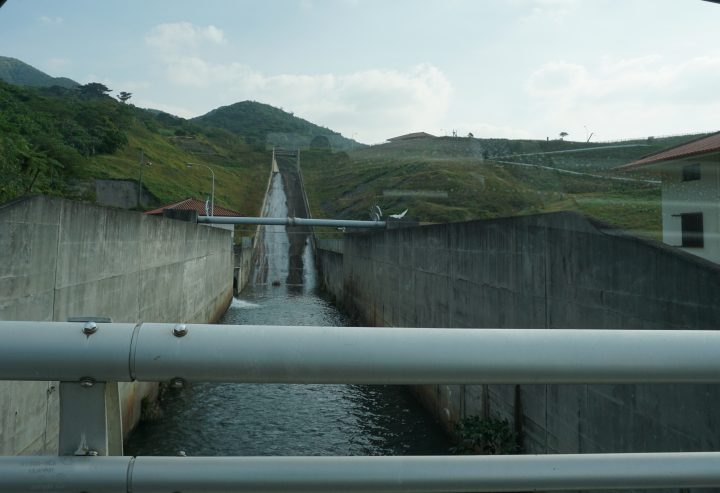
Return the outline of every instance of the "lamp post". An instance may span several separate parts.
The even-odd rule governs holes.
[[[150,161],[145,162],[144,150],[140,148],[139,172],[139,177],[138,200],[138,207],[142,209],[142,181],[143,167],[152,165]]]
[[[214,217],[214,201],[215,179],[215,175],[213,169],[209,166],[204,164],[198,163],[193,163],[187,162],[186,164],[188,168],[195,166],[201,166],[205,167],[210,170],[212,177],[212,189],[211,194],[210,211],[209,215]]]

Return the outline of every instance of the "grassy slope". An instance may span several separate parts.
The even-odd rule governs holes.
[[[407,217],[424,222],[446,222],[565,210],[576,210],[617,226],[659,240],[661,227],[659,186],[560,173],[553,170],[503,164],[481,158],[488,145],[481,139],[441,139],[388,144],[359,150],[350,153],[307,152],[303,154],[303,171],[313,214],[317,217],[333,217],[367,219],[371,205],[378,204],[387,215],[409,209]],[[569,154],[562,155],[566,162],[572,162],[572,169],[582,169],[594,174],[618,175],[605,165],[609,151],[596,151],[589,160],[582,152],[572,161]],[[497,139],[491,143],[502,142],[502,147],[536,153],[542,147],[558,150],[588,147],[584,142],[504,141]],[[647,147],[617,149],[613,158],[621,151],[623,163],[647,154]],[[447,197],[389,196],[387,191],[426,192],[444,192]],[[651,151],[668,146],[667,142],[657,139]]]
[[[214,169],[216,177],[216,204],[230,208],[247,215],[258,215],[270,169],[270,151],[252,149],[241,138],[226,131],[199,126],[168,114],[139,109],[103,95],[88,96],[74,90],[23,87],[0,82],[0,177],[0,202],[28,193],[43,193],[75,199],[94,200],[94,178],[105,178],[138,180],[140,171],[139,160],[141,148],[152,166],[143,166],[143,185],[164,204],[193,196],[200,198],[210,193],[212,180],[209,170],[201,166],[188,169],[187,162],[209,165]]]
[[[193,196],[201,199],[211,191],[211,176],[207,168],[201,166],[187,167],[188,162],[207,165],[213,168],[216,180],[215,201],[217,205],[227,207],[246,215],[258,215],[270,167],[270,156],[268,152],[252,151],[241,143],[199,135],[195,137],[177,138],[161,131],[152,131],[136,120],[128,131],[128,145],[113,155],[100,155],[89,159],[84,172],[85,178],[124,178],[137,180],[139,176],[139,164],[140,149],[144,150],[145,160],[153,164],[143,167],[143,183],[163,204]]]

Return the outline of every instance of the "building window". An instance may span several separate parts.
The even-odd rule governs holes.
[[[700,163],[687,165],[682,168],[682,181],[692,181],[701,179],[701,172]]]
[[[682,237],[682,247],[703,248],[704,246],[703,229],[703,213],[687,213],[680,215],[681,219]]]

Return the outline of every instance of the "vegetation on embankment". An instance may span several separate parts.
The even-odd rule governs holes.
[[[659,239],[660,232],[660,193],[656,175],[618,174],[612,168],[697,136],[650,138],[609,144],[564,141],[457,138],[447,137],[400,141],[365,148],[335,132],[268,105],[247,101],[220,108],[190,121],[161,112],[141,109],[109,97],[107,87],[96,83],[80,86],[69,80],[69,87],[32,88],[0,83],[0,203],[27,193],[44,193],[77,199],[94,200],[94,178],[139,180],[163,204],[192,196],[203,198],[211,192],[210,172],[202,166],[187,167],[187,163],[211,166],[216,176],[215,203],[248,215],[259,215],[270,162],[269,144],[319,148],[317,141],[348,152],[335,153],[318,149],[302,152],[303,172],[313,216],[368,219],[370,208],[378,204],[386,215],[408,209],[407,218],[425,222],[450,222],[561,210],[577,210],[620,227]],[[0,76],[26,85],[56,84],[58,80],[16,60],[0,58]],[[614,179],[619,177],[640,179],[633,182]],[[557,170],[579,171],[585,174],[564,173]]]
[[[200,198],[211,192],[210,172],[202,166],[187,168],[187,162],[212,166],[216,176],[215,203],[249,215],[258,214],[269,170],[270,153],[247,145],[242,138],[224,130],[201,126],[161,112],[140,109],[109,97],[105,86],[90,84],[74,89],[57,87],[45,88],[22,87],[0,82],[0,190],[0,203],[28,193],[42,193],[76,199],[94,200],[94,178],[106,178],[139,180],[141,149],[146,164],[142,169],[142,184],[162,202],[171,202],[193,196]]]
[[[327,151],[309,151],[302,154],[302,168],[312,212],[315,217],[332,217],[352,219],[368,219],[371,206],[378,204],[386,216],[408,209],[406,218],[424,222],[451,222],[566,210],[575,210],[616,226],[650,238],[659,239],[661,230],[660,188],[657,176],[646,177],[609,170],[606,165],[608,151],[597,150],[590,160],[582,150],[573,162],[573,152],[561,154],[566,163],[572,161],[572,166],[564,169],[582,169],[586,174],[567,173],[544,167],[552,167],[553,163],[536,166],[525,166],[503,162],[505,158],[485,159],[484,154],[502,154],[486,142],[497,144],[501,139],[439,138],[400,142],[370,147],[346,153],[331,153]],[[588,148],[586,143],[554,141],[533,141],[508,141],[503,141],[506,148],[534,152],[552,145],[554,151]],[[624,164],[647,154],[650,146],[652,150],[668,146],[660,139],[652,139],[651,144],[613,149],[613,159],[621,159]],[[635,182],[616,178],[633,178]],[[519,157],[512,162],[525,162]]]

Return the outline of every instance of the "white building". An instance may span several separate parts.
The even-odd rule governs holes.
[[[624,170],[639,169],[656,172],[662,176],[662,210],[663,242],[714,262],[720,263],[720,132],[656,153],[619,168]]]

